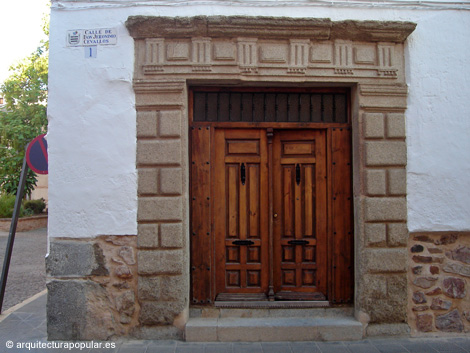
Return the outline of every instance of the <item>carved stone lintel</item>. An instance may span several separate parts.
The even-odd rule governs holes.
[[[410,22],[386,21],[360,21],[350,20],[334,22],[330,19],[270,17],[228,16],[165,17],[141,16],[130,16],[126,22],[126,26],[133,38],[170,37],[174,38],[203,37],[246,37],[255,36],[260,38],[273,39],[291,38],[293,32],[297,38],[307,38],[317,40],[339,39],[365,41],[403,43],[415,28],[417,24]]]
[[[354,75],[354,73],[352,69],[348,68],[335,68],[335,71],[334,71],[336,75]]]

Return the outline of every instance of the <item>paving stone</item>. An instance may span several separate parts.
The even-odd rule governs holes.
[[[232,353],[232,344],[230,343],[206,343],[204,347],[204,353]]]
[[[147,344],[142,344],[144,343],[139,344],[129,343],[123,343],[117,352],[120,353],[145,353],[147,349]]]
[[[233,353],[263,353],[263,351],[260,343],[240,343],[236,342],[238,343],[233,343],[232,350]]]
[[[375,346],[369,343],[345,343],[346,347],[353,353],[378,353],[379,351]]]
[[[315,342],[291,342],[290,345],[291,349],[293,353],[321,353],[321,352],[319,348]]]
[[[322,342],[318,342],[317,344],[320,349],[321,353],[350,353],[349,351],[343,343],[335,342],[329,343]]]
[[[175,353],[204,353],[204,344],[193,343],[189,344],[185,343],[178,343],[175,350]]]
[[[271,342],[269,343],[262,343],[261,345],[264,353],[289,353],[292,351],[288,342]]]
[[[382,344],[378,345],[378,344],[375,346],[379,352],[384,353],[405,353],[409,352],[401,345],[392,343],[385,343],[387,344]]]
[[[406,343],[402,345],[411,353],[430,353],[437,352],[436,350],[432,349],[433,348],[429,345],[423,342],[409,342],[411,343]]]

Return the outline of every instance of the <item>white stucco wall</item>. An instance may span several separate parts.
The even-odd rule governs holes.
[[[409,106],[407,113],[408,175],[408,210],[410,231],[427,230],[470,230],[470,98],[470,43],[470,11],[401,9],[392,6],[386,9],[368,8],[301,6],[242,6],[225,1],[199,2],[186,2],[168,1],[172,6],[149,6],[149,1],[129,6],[127,1],[87,2],[54,1],[51,21],[49,85],[49,125],[48,138],[50,171],[49,180],[49,237],[90,237],[104,234],[115,235],[136,234],[137,178],[135,167],[136,142],[134,96],[132,88],[133,62],[133,42],[124,25],[129,15],[178,16],[216,15],[280,16],[328,18],[335,20],[393,20],[418,22],[418,26],[407,42],[407,81],[410,87]],[[116,28],[119,36],[117,45],[98,48],[97,58],[85,58],[84,48],[66,48],[67,29]],[[275,1],[265,2],[274,5]]]

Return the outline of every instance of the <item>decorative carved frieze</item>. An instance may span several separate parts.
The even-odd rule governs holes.
[[[198,72],[206,72],[211,71],[211,65],[212,51],[211,38],[192,38],[192,70]]]
[[[358,45],[353,48],[353,62],[358,65],[375,65],[376,63],[376,49],[375,45]]]
[[[266,44],[261,46],[260,47],[260,63],[283,64],[287,63],[287,54],[288,52],[287,45],[283,44]]]
[[[145,62],[143,68],[145,74],[153,74],[158,73],[163,71],[164,55],[164,39],[158,38],[159,39],[150,38],[145,40]]]
[[[335,43],[335,74],[340,75],[353,75],[352,64],[352,52],[353,50],[352,41],[337,40]]]
[[[378,57],[378,61],[379,67],[378,71],[378,76],[393,77],[397,76],[397,70],[394,66],[394,44],[382,43],[377,44]]]
[[[238,62],[241,73],[246,74],[258,73],[258,64],[257,55],[258,57],[257,48],[257,38],[238,38],[237,45],[238,43]]]
[[[308,59],[310,44],[310,40],[306,39],[290,39],[290,66],[288,69],[288,73],[297,74],[305,74],[308,64]]]
[[[214,60],[217,61],[235,61],[236,59],[236,47],[234,43],[230,41],[231,42],[223,42],[222,41],[214,43],[213,48],[213,52]]]
[[[167,44],[167,60],[170,61],[189,61],[190,55],[190,44],[187,42],[171,42]]]
[[[310,49],[311,52],[310,57],[310,62],[313,63],[318,63],[316,64],[322,63],[331,64],[333,61],[333,47],[332,43],[329,41],[327,42],[317,43],[313,43]]]

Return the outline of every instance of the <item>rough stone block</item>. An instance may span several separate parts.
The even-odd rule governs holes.
[[[139,274],[144,275],[173,274],[181,274],[183,270],[183,250],[150,250],[148,251],[139,251],[138,256],[138,270]]]
[[[182,220],[182,199],[179,197],[146,197],[138,199],[138,221],[151,221],[178,220]]]
[[[49,275],[55,277],[74,277],[97,276],[106,276],[110,274],[106,266],[102,249],[95,243],[89,243],[78,241],[52,241],[50,245],[50,251],[46,261],[46,267]]]
[[[402,168],[397,168],[399,169],[392,169],[388,170],[388,193],[391,195],[406,195],[406,169]]]
[[[157,115],[155,111],[138,111],[137,114],[137,137],[157,137]]]
[[[141,167],[138,171],[138,194],[158,194],[158,169],[154,168],[149,169],[147,168],[143,169]]]
[[[173,248],[179,248],[183,247],[183,229],[181,223],[171,223],[167,224],[160,224],[160,241],[162,247]]]
[[[389,113],[386,120],[387,122],[387,127],[386,129],[388,138],[404,138],[406,137],[406,133],[405,118],[404,114],[398,113]]]
[[[385,244],[386,242],[386,224],[382,223],[366,223],[365,226],[365,232],[366,240],[368,245],[378,245]]]
[[[161,276],[161,283],[162,286],[161,291],[161,300],[166,301],[174,301],[183,300],[188,297],[189,289],[189,279],[185,278],[185,276],[176,276]]]
[[[405,246],[407,245],[408,237],[408,232],[406,223],[391,223],[387,225],[388,243],[391,246]]]
[[[384,118],[383,114],[379,113],[366,113],[363,115],[364,123],[364,138],[384,138]]]
[[[366,269],[370,272],[379,272],[383,273],[392,272],[405,272],[407,268],[407,254],[406,249],[369,249],[364,252],[366,263]]]
[[[384,195],[386,194],[386,174],[385,170],[379,169],[370,169],[366,171],[366,193],[373,196]]]
[[[445,294],[451,298],[455,298],[460,299],[465,298],[466,294],[466,287],[465,280],[459,278],[453,277],[446,277],[443,281],[443,290]]]
[[[367,141],[365,144],[365,160],[367,166],[397,165],[401,166],[405,166],[407,162],[406,147],[406,143],[403,141]]]
[[[369,314],[371,319],[370,323],[373,324],[379,323],[383,324],[388,323],[388,324],[395,323],[402,323],[406,322],[406,309],[407,307],[406,302],[401,301],[397,301],[386,299],[366,298],[366,309]]]
[[[450,312],[443,315],[436,316],[436,328],[442,331],[447,332],[462,332],[464,328],[463,321],[462,323],[461,317],[458,310],[456,308]]]
[[[161,168],[160,171],[160,192],[163,194],[169,194],[182,195],[182,168]]]
[[[423,332],[429,332],[433,331],[433,316],[430,314],[419,314],[421,315],[416,315],[416,326],[418,331]]]
[[[139,320],[142,325],[152,325],[173,324],[174,319],[179,315],[184,308],[180,303],[176,302],[156,302],[151,301],[147,302],[142,302]]]
[[[410,327],[405,322],[401,324],[369,324],[366,329],[367,336],[408,336],[410,332]]]
[[[400,302],[406,303],[408,298],[407,299],[408,291],[408,282],[406,273],[401,274],[395,274],[387,276],[387,293],[388,298],[395,301]]]
[[[401,197],[395,198],[388,198],[385,197],[381,198],[365,198],[365,221],[405,221],[407,216],[407,208],[406,199]]]
[[[446,263],[443,267],[443,272],[458,274],[465,277],[470,277],[470,266],[456,263]]]
[[[413,284],[419,287],[424,289],[428,289],[432,287],[436,283],[437,279],[438,278],[432,277],[418,277],[413,280]]]
[[[161,276],[156,277],[139,277],[138,282],[138,295],[140,300],[145,301],[157,301],[161,299],[161,292],[162,288],[161,283]]]
[[[363,283],[365,291],[364,295],[371,298],[387,298],[387,281],[386,276],[382,275],[374,275],[368,274],[363,276]]]
[[[175,140],[171,139],[172,140],[148,140],[138,141],[137,146],[137,164],[153,164],[157,165],[174,164],[181,164],[181,142],[179,139]]]
[[[159,235],[158,224],[139,224],[138,227],[138,235],[137,239],[138,247],[143,248],[157,248],[159,245]]]
[[[48,338],[52,340],[89,340],[93,339],[106,340],[116,334],[114,319],[110,309],[112,305],[104,288],[95,282],[89,281],[58,281],[54,280],[47,283],[48,292],[47,315],[47,326]]]
[[[181,123],[182,117],[181,119],[182,114],[180,110],[174,110],[170,111],[161,111],[159,119],[159,135],[162,137],[177,137],[181,136]]]

